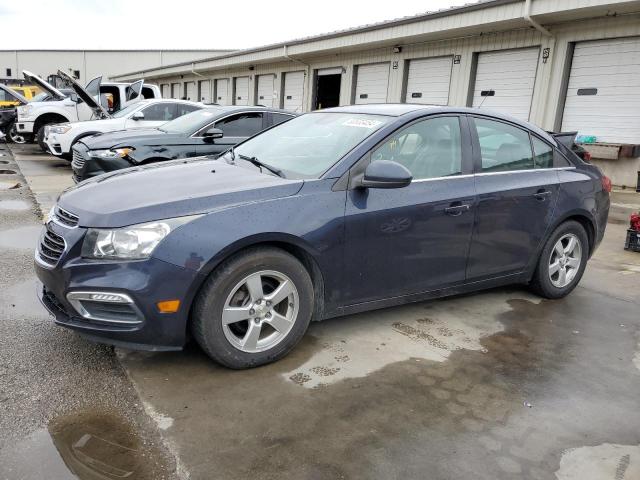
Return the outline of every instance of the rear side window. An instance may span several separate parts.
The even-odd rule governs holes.
[[[529,133],[519,128],[501,122],[476,118],[475,123],[480,146],[482,165],[482,172],[515,171],[519,170],[534,169],[534,164]]]
[[[176,118],[200,109],[200,107],[194,105],[184,104],[177,104],[177,114]]]
[[[163,121],[167,122],[176,118],[176,105],[172,103],[158,103],[145,108],[142,112],[144,115],[144,120],[149,121]]]
[[[262,130],[262,113],[245,113],[231,116],[216,123],[215,128],[221,129],[223,132],[225,137],[248,137],[253,135]]]
[[[284,114],[274,113],[272,115],[273,121],[273,125],[277,125],[292,119],[293,117],[294,116]]]
[[[535,168],[552,168],[554,165],[554,157],[553,148],[546,143],[534,136],[532,136],[532,141],[534,152],[534,160]]]

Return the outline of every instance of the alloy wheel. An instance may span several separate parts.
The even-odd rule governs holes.
[[[16,127],[14,123],[11,128],[8,135],[11,142],[18,144],[22,144],[26,143],[26,138],[18,132]]]
[[[298,314],[299,304],[299,296],[297,288],[291,279],[283,273],[271,270],[251,273],[235,285],[225,302],[221,319],[226,339],[237,349],[249,353],[255,353],[269,350],[281,342],[288,334],[295,323]]]
[[[558,288],[563,288],[569,285],[575,278],[580,268],[582,259],[582,248],[580,240],[576,235],[569,233],[562,236],[556,243],[551,253],[549,260],[549,277],[553,285]]]

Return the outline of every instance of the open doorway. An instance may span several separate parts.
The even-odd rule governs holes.
[[[314,110],[335,107],[340,105],[340,93],[342,73],[342,68],[337,68],[318,70],[316,74],[316,92],[314,106]]]

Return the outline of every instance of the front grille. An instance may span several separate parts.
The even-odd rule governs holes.
[[[73,153],[72,154],[72,168],[75,170],[80,170],[82,169],[84,165],[86,160],[83,154],[80,152],[74,147],[75,148],[72,148]]]
[[[55,210],[55,215],[58,221],[64,225],[70,227],[74,227],[78,225],[79,217],[57,206]]]
[[[46,264],[52,266],[56,266],[66,247],[64,239],[50,230],[47,226],[42,236],[38,249],[38,254],[41,261]]]

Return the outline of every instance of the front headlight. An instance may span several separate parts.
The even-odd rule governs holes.
[[[133,260],[148,258],[159,244],[170,232],[201,215],[194,215],[157,221],[115,229],[98,229],[90,228],[85,237],[82,247],[82,258],[104,259]]]
[[[48,134],[64,134],[68,132],[72,128],[70,124],[61,124],[57,125],[53,125],[48,127]]]
[[[124,147],[116,149],[112,150],[110,149],[98,150],[93,150],[89,152],[89,156],[96,158],[122,158],[126,157],[126,156],[135,149],[128,147]]]
[[[17,107],[17,111],[19,116],[24,117],[28,117],[30,114],[32,109],[30,105],[24,105],[26,106],[21,106]]]

